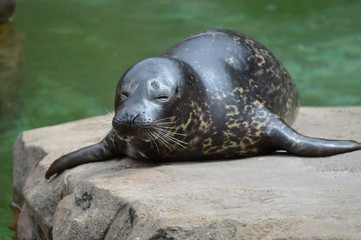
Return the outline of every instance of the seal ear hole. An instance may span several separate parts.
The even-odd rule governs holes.
[[[179,86],[178,85],[175,89],[175,94],[178,98],[180,95],[179,90]]]

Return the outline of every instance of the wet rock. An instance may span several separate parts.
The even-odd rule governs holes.
[[[86,164],[66,171],[51,182],[45,180],[44,175],[51,162],[59,156],[98,141],[107,134],[104,125],[110,124],[109,115],[23,132],[15,143],[14,187],[24,201],[19,220],[18,233],[21,239],[129,239],[308,239],[361,239],[361,151],[323,158],[311,158],[295,157],[282,153],[228,161],[170,163],[162,165],[147,164],[126,158],[97,163]],[[361,107],[337,108],[302,108],[294,128],[307,135],[331,138],[352,139],[361,141]],[[32,229],[24,228],[25,224]]]

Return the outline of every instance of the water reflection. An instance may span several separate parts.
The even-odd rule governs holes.
[[[24,74],[24,38],[23,34],[17,31],[10,23],[13,19],[13,14],[15,9],[16,1],[11,0],[0,1],[0,124],[1,139],[7,139],[5,133],[11,129],[15,119],[18,118],[23,105],[20,99],[20,89],[23,84]],[[16,224],[20,209],[19,204],[23,201],[19,199],[18,194],[14,194],[14,202],[11,203],[10,207],[12,210],[14,215],[14,219],[9,228],[16,231]],[[1,171],[1,178],[2,185],[0,188],[1,193],[9,192],[12,186],[11,181],[11,172],[5,172],[3,175],[3,170],[7,169],[5,166]],[[0,198],[2,209],[7,205],[2,203],[9,200],[5,194]],[[8,211],[1,209],[1,210],[6,213],[10,219],[10,211]],[[9,159],[6,159],[1,163],[6,165]],[[1,146],[5,144],[2,140]]]
[[[24,55],[23,51],[24,39],[23,35],[19,32],[11,25],[8,23],[0,25],[0,121],[3,123],[15,118],[18,113],[21,106],[19,99],[19,90],[22,84],[24,76]],[[5,127],[1,125],[0,130]]]

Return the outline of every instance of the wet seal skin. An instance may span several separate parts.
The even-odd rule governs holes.
[[[234,31],[220,29],[202,32],[191,36],[175,44],[158,57],[147,58],[136,63],[128,69],[120,79],[116,89],[115,104],[115,113],[112,123],[112,129],[103,140],[98,143],[60,157],[50,166],[45,175],[47,179],[68,169],[86,163],[128,156],[135,159],[152,162],[207,160],[220,159],[231,159],[271,153],[277,150],[285,150],[292,155],[316,157],[332,155],[361,149],[361,144],[354,141],[345,141],[329,140],[307,137],[298,133],[289,126],[295,121],[299,106],[298,94],[295,84],[287,71],[268,49],[248,36]]]

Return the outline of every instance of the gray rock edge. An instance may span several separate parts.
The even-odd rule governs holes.
[[[204,162],[182,162],[159,165],[149,164],[126,158],[96,163],[87,164],[68,170],[50,182],[45,181],[44,175],[51,162],[61,155],[98,141],[109,131],[112,117],[108,115],[22,132],[14,145],[14,200],[23,206],[18,223],[18,235],[20,239],[311,239],[361,239],[361,151],[320,158],[310,158],[296,157],[281,153],[235,160]],[[303,107],[294,126],[296,130],[306,135],[318,137],[361,141],[361,107]]]

